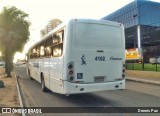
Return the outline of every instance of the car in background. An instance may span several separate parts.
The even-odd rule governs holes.
[[[150,58],[149,61],[151,64],[157,64],[155,63],[160,64],[160,57],[156,57],[158,58]]]

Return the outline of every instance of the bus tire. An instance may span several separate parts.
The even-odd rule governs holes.
[[[30,80],[34,80],[33,79],[30,74],[30,70],[28,68],[28,73]]]
[[[47,92],[47,87],[46,89],[44,78],[43,74],[41,74],[41,88],[43,92]]]

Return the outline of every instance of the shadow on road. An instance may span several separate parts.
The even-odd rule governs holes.
[[[115,102],[113,101],[112,101],[109,99],[104,98],[100,96],[96,95],[93,93],[86,93],[78,94],[74,94],[67,96],[51,92],[50,90],[49,93],[50,94],[51,94],[55,97],[59,97],[57,98],[62,99],[74,104],[76,104],[77,107],[108,107],[112,105],[110,104],[116,104],[112,102]]]

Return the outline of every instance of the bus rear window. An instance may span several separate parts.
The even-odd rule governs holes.
[[[113,26],[101,24],[84,23],[77,23],[76,28],[76,29],[75,46],[78,47],[92,48],[94,47],[98,48],[101,47],[105,48],[106,47],[115,47],[113,48],[117,47],[117,48],[122,46],[122,34],[121,34],[122,32],[120,27]]]

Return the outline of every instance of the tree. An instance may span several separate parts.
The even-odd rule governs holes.
[[[4,7],[1,13],[0,14],[0,50],[1,48],[3,55],[4,53],[5,67],[5,71],[7,75],[7,77],[10,77],[11,75],[10,73],[13,66],[13,57],[16,51],[22,51],[23,48],[25,43],[26,43],[29,38],[29,30],[30,22],[26,19],[28,16],[29,15],[20,10],[13,6],[11,7]]]

